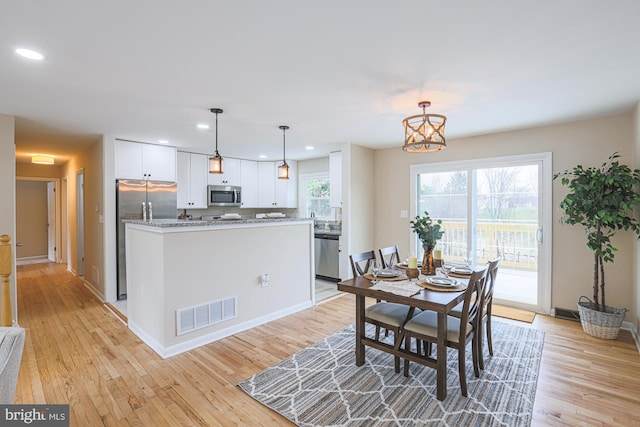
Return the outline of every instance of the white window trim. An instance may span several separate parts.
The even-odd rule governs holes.
[[[325,179],[330,180],[330,175],[328,171],[324,172],[309,173],[300,175],[299,195],[300,205],[298,210],[306,215],[306,180],[327,178]],[[335,209],[331,207],[331,217],[327,218],[316,218],[322,220],[335,220]]]
[[[538,310],[545,314],[551,314],[552,252],[552,187],[553,173],[551,152],[544,152],[510,156],[506,156],[458,161],[418,164],[410,165],[410,209],[412,219],[417,215],[417,205],[416,201],[417,187],[417,175],[422,173],[443,172],[454,170],[466,170],[496,167],[518,166],[518,164],[530,164],[537,161],[542,163],[541,174],[539,183],[542,195],[539,201],[540,222],[542,230],[542,244],[540,262],[541,264],[538,289]],[[410,247],[416,247],[416,238],[415,233],[411,233],[410,242]]]

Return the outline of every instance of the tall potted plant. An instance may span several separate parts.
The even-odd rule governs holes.
[[[411,226],[413,230],[417,235],[422,244],[424,250],[422,268],[422,273],[429,275],[435,275],[436,271],[433,259],[433,250],[438,240],[442,238],[444,232],[441,228],[442,221],[438,219],[435,223],[431,218],[426,210],[423,216],[416,216],[414,220],[410,221]]]
[[[554,175],[554,179],[561,178],[561,183],[569,188],[569,192],[559,205],[563,212],[561,223],[573,225],[581,225],[585,230],[587,238],[587,247],[594,253],[593,288],[593,302],[584,297],[580,297],[578,305],[583,331],[597,338],[616,339],[627,309],[606,306],[605,293],[605,278],[604,263],[613,262],[617,249],[610,240],[619,230],[631,230],[640,238],[640,224],[634,216],[634,208],[640,205],[640,169],[633,170],[628,166],[618,162],[619,155],[616,151],[599,168],[593,167],[585,168],[581,165]]]

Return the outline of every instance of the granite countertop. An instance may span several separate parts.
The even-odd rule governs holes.
[[[213,226],[219,225],[238,224],[267,223],[311,221],[311,218],[298,218],[288,217],[286,218],[252,218],[230,219],[198,220],[159,219],[155,219],[151,222],[147,222],[140,220],[125,220],[122,222],[133,224],[164,228],[173,227]]]

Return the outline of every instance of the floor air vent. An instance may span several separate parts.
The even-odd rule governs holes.
[[[214,301],[207,303],[177,310],[176,312],[177,330],[177,336],[221,322],[235,318],[237,314],[237,301],[235,296],[226,299]]]
[[[576,321],[580,321],[580,319],[579,312],[574,310],[565,309],[556,307],[555,310],[555,317],[557,318]]]

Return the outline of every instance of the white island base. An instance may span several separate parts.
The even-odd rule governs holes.
[[[313,306],[315,302],[313,248],[313,222],[308,220],[267,220],[263,221],[243,221],[187,224],[175,222],[160,222],[153,224],[131,222],[126,225],[127,311],[129,328],[162,357],[166,358]],[[263,285],[264,274],[268,275],[268,283]]]

